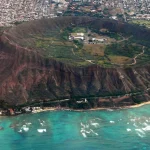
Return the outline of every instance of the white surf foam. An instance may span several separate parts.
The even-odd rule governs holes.
[[[130,121],[135,122],[136,121],[135,117],[134,119],[130,119]]]
[[[135,133],[137,133],[139,137],[143,138],[145,136],[145,132],[141,129],[134,129],[138,132]]]
[[[81,121],[81,126],[85,128],[85,126]]]
[[[90,131],[94,134],[98,136],[98,133],[94,132],[91,128]]]
[[[92,132],[90,131],[84,131],[89,134]]]
[[[40,122],[41,126],[45,126],[43,125],[45,124],[41,123]]]
[[[141,128],[145,131],[150,131],[150,126],[146,126],[145,128]]]
[[[91,125],[95,127],[98,127],[99,125],[99,124],[95,122],[91,122]]]
[[[96,133],[94,134],[98,136],[98,133]]]
[[[148,124],[144,122],[143,124],[144,126],[148,126]]]
[[[136,131],[142,134],[146,134],[145,133],[142,129],[135,129]]]
[[[46,129],[38,129],[36,130],[40,133],[46,132]]]
[[[89,124],[88,124],[84,126],[86,127],[84,128],[89,128]]]
[[[138,127],[134,122],[133,126]]]
[[[130,132],[132,130],[129,128],[127,128],[127,131]]]
[[[17,132],[22,133],[22,130],[21,129]]]
[[[85,139],[87,136],[83,131],[82,134]]]
[[[84,128],[81,128],[80,132],[83,133],[81,132],[85,132]]]
[[[30,131],[29,130],[29,128],[25,125],[23,125],[21,129],[22,129],[26,132]]]
[[[99,118],[94,118],[96,119],[92,119],[95,120],[102,120]]]
[[[26,127],[22,129],[25,131],[26,132],[30,131],[29,130],[29,128]]]
[[[115,123],[115,121],[110,121],[110,123]]]
[[[141,135],[143,134],[137,132],[138,136],[143,138],[144,136],[145,135]]]
[[[26,125],[31,125],[33,123],[28,122],[30,123],[26,123]]]

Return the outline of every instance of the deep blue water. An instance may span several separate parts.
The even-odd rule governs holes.
[[[87,111],[83,112],[61,111],[45,112],[34,114],[28,114],[22,115],[15,117],[0,117],[0,126],[5,129],[0,131],[0,150],[150,150],[150,105],[146,105],[138,108],[118,110]],[[11,124],[14,128],[10,128]]]

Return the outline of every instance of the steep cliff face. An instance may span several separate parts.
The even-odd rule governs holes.
[[[148,100],[149,96],[148,90],[147,90],[150,84],[150,66],[148,65],[136,68],[103,68],[99,66],[95,65],[84,67],[76,67],[65,64],[57,61],[53,59],[48,59],[43,57],[38,51],[30,49],[20,46],[10,39],[10,37],[4,32],[0,40],[0,100],[8,103],[14,105],[24,104],[24,103],[44,100],[46,101],[56,99],[68,98],[79,97],[85,97],[96,96],[98,97],[110,95],[117,95],[117,96],[132,92],[143,91],[147,94],[143,100]],[[104,106],[101,103],[100,106]],[[101,101],[100,99],[97,101]]]

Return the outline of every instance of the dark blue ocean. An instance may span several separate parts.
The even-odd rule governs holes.
[[[35,114],[28,114],[12,117],[0,117],[0,126],[4,128],[4,130],[0,130],[0,150],[150,150],[150,105],[147,105],[137,108],[118,110],[113,110],[87,111],[83,112],[65,111],[53,111],[43,112]]]

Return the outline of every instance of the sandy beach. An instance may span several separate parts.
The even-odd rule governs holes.
[[[117,107],[111,108],[112,107],[108,108],[104,107],[98,108],[84,109],[86,110],[82,109],[77,109],[63,108],[48,107],[46,107],[43,109],[33,111],[32,113],[36,113],[50,111],[57,111],[61,110],[66,111],[75,111],[79,112],[86,111],[93,111],[102,110],[106,110],[121,109],[128,109],[135,108],[150,104],[150,101],[146,102],[142,102],[144,103],[134,105],[121,107]]]
[[[146,101],[148,102],[142,102],[144,103],[133,105],[125,107],[127,108],[135,108],[140,107],[145,105],[150,104],[150,101]]]

